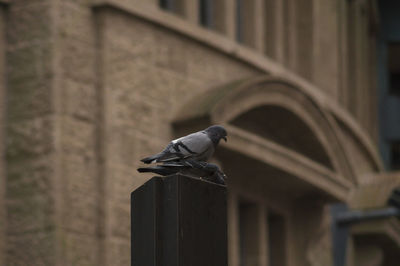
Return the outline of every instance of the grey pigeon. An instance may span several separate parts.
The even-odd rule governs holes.
[[[226,175],[221,171],[217,165],[210,163],[205,162],[201,162],[191,159],[186,159],[188,160],[183,160],[171,162],[166,162],[162,164],[151,167],[137,168],[138,172],[142,173],[146,172],[150,172],[165,176],[176,174],[180,174],[196,178],[200,178],[209,181],[219,184],[225,185]]]
[[[202,131],[196,132],[191,134],[174,140],[169,143],[164,150],[159,153],[145,158],[140,161],[148,164],[152,163],[178,161],[176,160],[186,159],[190,158],[199,161],[207,161],[213,154],[221,138],[226,141],[227,133],[225,129],[221,126],[217,125],[213,125]]]

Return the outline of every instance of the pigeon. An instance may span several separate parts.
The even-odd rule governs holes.
[[[223,139],[227,142],[227,132],[222,126],[218,125],[214,125],[209,127],[202,131],[196,132],[180,138],[173,140],[166,146],[164,150],[159,153],[142,159],[141,161],[147,164],[153,163],[168,162],[191,158],[198,161],[207,161],[213,154],[220,140]]]
[[[193,159],[187,159],[171,162],[166,162],[162,164],[151,167],[145,167],[136,169],[141,173],[150,172],[165,176],[176,174],[181,174],[183,175],[202,179],[219,184],[224,185],[227,178],[225,174],[220,170],[218,166],[212,163],[202,162],[197,161]]]

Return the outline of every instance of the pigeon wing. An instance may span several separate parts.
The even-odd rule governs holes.
[[[181,153],[185,155],[185,158],[189,158],[194,159],[200,161],[205,161],[209,159],[214,152],[214,145],[212,141],[209,137],[205,132],[198,132],[189,135],[183,138],[176,140],[175,143],[179,148]]]
[[[157,160],[157,162],[165,162],[183,159],[192,158],[198,160],[207,160],[211,156],[214,151],[214,147],[212,142],[205,132],[197,132],[186,136],[172,141],[165,149]]]

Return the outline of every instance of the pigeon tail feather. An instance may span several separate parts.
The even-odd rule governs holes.
[[[150,167],[138,168],[137,171],[141,173],[151,172],[152,173],[158,174],[164,176],[165,176],[176,173],[176,171],[172,169],[165,168],[161,166],[156,166],[154,167]]]
[[[154,155],[141,159],[142,162],[146,164],[149,164],[157,162],[157,160],[160,156],[160,154],[155,154],[157,155]]]

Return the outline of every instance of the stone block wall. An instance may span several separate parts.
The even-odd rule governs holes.
[[[56,151],[56,142],[54,134],[57,120],[52,101],[52,82],[54,75],[53,65],[52,5],[51,1],[14,1],[7,9],[5,45],[6,63],[6,90],[4,98],[6,102],[4,130],[5,156],[7,178],[5,183],[6,227],[4,254],[3,261],[4,265],[56,265],[56,213],[54,182]]]
[[[4,150],[0,157],[0,265],[94,265],[109,266],[130,265],[130,242],[129,197],[131,191],[145,182],[151,175],[139,175],[136,171],[141,158],[160,150],[174,135],[171,123],[183,105],[195,97],[213,88],[236,80],[252,78],[275,71],[289,76],[285,68],[250,50],[198,27],[191,27],[195,35],[205,37],[199,40],[152,19],[160,15],[166,23],[177,23],[177,29],[187,29],[184,19],[158,10],[157,1],[134,0],[114,1],[74,0],[14,0],[5,11],[0,10],[0,36],[4,28],[6,37],[0,39],[0,125],[5,127],[0,133],[0,151]],[[336,72],[338,62],[329,59],[329,73],[317,68],[323,61],[311,61],[307,56],[297,55],[291,66],[307,79],[311,79],[314,72],[318,73],[316,82],[329,97],[335,98],[338,85]],[[318,6],[321,18],[327,18],[318,28],[319,35],[313,37],[313,44],[318,46],[316,53],[323,54],[333,40],[323,31],[337,22],[330,20],[333,6]],[[6,69],[1,66],[2,50],[6,57]],[[305,47],[310,41],[302,39],[296,38]],[[2,73],[7,77],[3,87]],[[216,42],[221,44],[221,49],[215,46]],[[299,68],[303,63],[309,68]],[[141,7],[146,12],[137,12]]]

